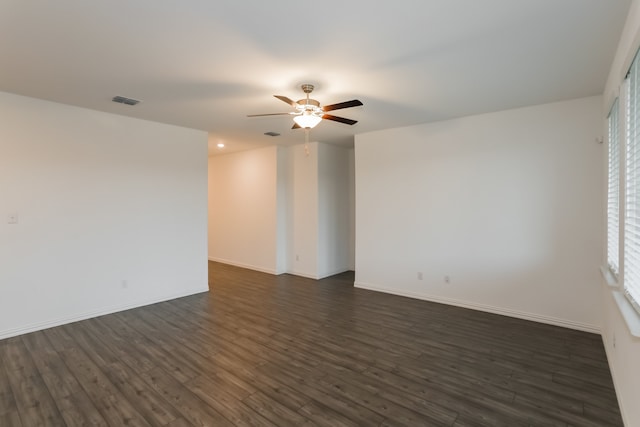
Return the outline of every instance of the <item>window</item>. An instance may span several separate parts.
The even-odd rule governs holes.
[[[611,109],[608,119],[608,184],[607,207],[607,260],[610,271],[617,277],[619,272],[619,227],[620,205],[620,154],[618,100],[616,99]]]
[[[624,184],[625,204],[624,229],[623,227],[624,244],[623,249],[624,253],[623,280],[624,291],[636,309],[640,310],[640,65],[637,55],[629,69],[628,80],[628,92],[626,110],[627,122],[626,131]]]

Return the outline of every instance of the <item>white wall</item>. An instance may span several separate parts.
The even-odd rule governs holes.
[[[289,255],[288,272],[301,276],[318,279],[349,270],[352,253],[350,246],[350,238],[353,232],[350,226],[350,199],[353,195],[350,191],[350,150],[322,143],[314,142],[308,144],[289,147],[289,171],[290,187],[288,217],[289,246],[287,250]]]
[[[318,194],[318,142],[313,142],[305,145],[298,145],[288,148],[291,150],[292,184],[293,191],[291,200],[292,206],[292,217],[289,223],[292,237],[292,246],[290,250],[290,261],[289,272],[294,274],[312,278],[319,278],[318,271],[318,229],[319,225]]]
[[[0,338],[132,307],[208,290],[206,252],[207,136],[204,132],[144,121],[0,92],[0,215]],[[19,224],[7,224],[8,214],[18,213]]]
[[[290,196],[289,190],[290,172],[289,163],[290,151],[283,147],[278,147],[277,156],[277,198],[276,202],[277,206],[277,220],[276,265],[276,274],[281,274],[287,272],[289,255],[288,225],[290,218],[289,202]]]
[[[326,277],[349,270],[351,258],[350,243],[351,232],[350,225],[350,179],[349,172],[350,150],[337,146],[319,143],[318,161],[318,277]]]
[[[600,330],[599,273],[603,241],[602,180],[603,145],[595,141],[601,136],[602,98],[594,97],[571,101],[512,110],[442,122],[356,135],[356,286],[448,303],[591,331]],[[445,283],[444,276],[450,276],[450,283]]]
[[[613,297],[611,290],[603,281],[602,301],[604,312],[604,318],[602,333],[625,425],[630,427],[640,425],[640,405],[637,404],[640,393],[640,338],[632,336]],[[608,112],[613,101],[618,94],[621,85],[632,60],[640,46],[640,1],[633,0],[627,20],[610,72],[605,91],[603,111]],[[606,253],[603,249],[601,263],[606,266]],[[606,183],[606,175],[602,174],[602,181]],[[602,192],[603,200],[606,193]],[[602,124],[605,114],[601,118]]]
[[[602,295],[602,302],[604,309],[604,318],[602,330],[603,339],[617,394],[625,426],[631,427],[640,425],[640,408],[638,404],[638,398],[640,394],[640,338],[632,336],[613,297],[613,293],[610,288],[603,286]]]
[[[355,176],[355,150],[350,148],[348,158],[349,201],[349,270],[355,271],[355,232],[356,228],[355,219],[355,199],[356,195]]]
[[[274,274],[289,273],[317,279],[348,270],[352,264],[353,248],[350,243],[353,239],[352,214],[353,180],[353,150],[320,143],[314,142],[305,145],[267,148],[211,157],[209,161],[209,259]]]
[[[278,236],[278,148],[274,146],[260,149],[209,157],[209,259],[274,274],[278,272],[277,252]]]

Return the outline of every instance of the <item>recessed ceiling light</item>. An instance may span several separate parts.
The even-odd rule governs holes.
[[[218,143],[217,146],[219,148],[224,148],[225,146],[225,144],[223,143]]]

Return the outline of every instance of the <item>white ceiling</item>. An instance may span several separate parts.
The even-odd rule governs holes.
[[[353,126],[324,121],[311,131],[312,140],[351,145],[354,134],[499,110],[601,94],[631,0],[398,0],[394,1],[328,0],[317,2],[298,0],[110,0],[106,1],[64,0],[46,1],[0,0],[0,90],[88,108],[209,131],[210,153],[218,153],[214,143],[225,142],[227,152],[274,144],[288,145],[304,142],[303,130],[291,130],[291,116],[247,118],[247,114],[291,111],[289,106],[271,95],[279,94],[296,100],[304,96],[298,85],[309,82],[317,86],[312,96],[324,105],[359,98],[365,105],[332,113],[360,121]],[[111,102],[115,94],[144,100],[134,108]],[[280,137],[263,136],[266,131],[280,132]]]

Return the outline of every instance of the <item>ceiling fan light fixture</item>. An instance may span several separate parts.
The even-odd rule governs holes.
[[[320,116],[315,115],[310,112],[305,112],[302,114],[294,117],[293,119],[300,127],[305,128],[312,128],[319,124],[322,119]]]
[[[303,84],[302,89],[306,96],[306,98],[295,101],[285,96],[278,95],[274,95],[274,97],[293,107],[295,111],[288,113],[275,113],[247,115],[250,117],[288,115],[294,115],[294,125],[291,129],[297,129],[301,128],[308,129],[313,128],[323,120],[328,120],[349,125],[354,125],[358,121],[329,114],[326,112],[347,108],[362,106],[362,102],[356,99],[348,101],[327,105],[321,107],[318,101],[309,97],[309,94],[313,91],[314,86],[310,84]]]

